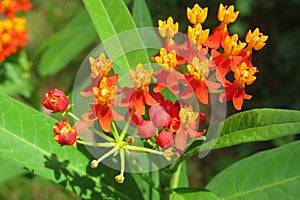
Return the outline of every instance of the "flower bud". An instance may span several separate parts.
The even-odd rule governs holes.
[[[125,178],[123,175],[117,175],[115,178],[115,180],[119,183],[123,183]]]
[[[134,127],[138,126],[142,123],[143,119],[141,115],[136,111],[135,110],[133,114],[132,115],[131,119],[130,118],[130,114],[132,111],[132,109],[129,109],[129,110],[126,114],[125,116],[126,120],[131,120],[130,124],[130,125]]]
[[[53,128],[54,134],[54,138],[61,146],[68,145],[72,145],[76,143],[76,138],[77,140],[78,132],[77,133],[76,129],[72,128],[67,119],[60,120],[62,121],[57,122]]]
[[[46,93],[43,101],[43,105],[48,109],[57,112],[65,112],[68,108],[68,98],[64,93],[64,92],[58,89],[54,89],[47,93]]]
[[[160,147],[164,148],[172,146],[174,143],[174,137],[173,133],[163,130],[161,130],[159,134],[156,138],[156,142]]]
[[[155,100],[161,104],[164,100],[164,98],[162,94],[158,93],[152,93],[151,95]]]
[[[202,125],[206,123],[206,114],[202,112],[201,112],[199,116],[199,124]]]
[[[171,119],[170,115],[166,112],[162,106],[152,106],[149,110],[149,115],[150,117],[153,121],[156,127],[161,128],[168,127]]]
[[[154,128],[153,122],[148,120],[144,120],[141,124],[138,129],[138,134],[143,138],[147,139],[155,135],[156,131],[155,126]]]

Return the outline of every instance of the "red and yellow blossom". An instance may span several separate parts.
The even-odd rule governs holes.
[[[95,103],[90,103],[91,111],[87,113],[82,116],[82,120],[77,123],[75,125],[80,131],[85,129],[91,125],[97,119],[103,131],[108,132],[110,131],[111,120],[113,119],[115,120],[119,120],[123,118],[112,109],[113,105],[115,105],[116,94],[117,88],[116,84],[118,80],[118,75],[114,76],[109,78],[105,77],[103,77],[98,86],[93,88]]]
[[[174,23],[173,19],[174,18],[170,17],[168,19],[163,21],[161,20],[158,21],[158,30],[161,37],[166,38],[173,38],[176,33],[177,35],[179,26],[178,22]]]
[[[239,12],[239,11],[234,12],[234,6],[232,5],[231,4],[228,8],[227,4],[225,7],[223,4],[220,4],[218,12],[218,20],[222,23],[216,28],[215,28],[211,36],[210,35],[205,44],[205,46],[214,49],[220,48],[219,47],[223,41],[229,34],[227,27],[228,24],[232,23],[237,19]]]
[[[142,64],[140,63],[136,66],[136,71],[131,70],[130,73],[130,78],[133,83],[134,83],[134,87],[133,88],[125,87],[123,89],[124,94],[125,92],[125,97],[120,101],[119,105],[122,106],[133,106],[135,110],[136,110],[138,114],[143,115],[145,114],[145,104],[146,104],[150,106],[157,105],[158,103],[149,93],[149,86],[151,82],[151,79],[153,71],[152,69],[146,70],[144,69]]]
[[[93,95],[93,88],[97,86],[99,82],[104,78],[102,77],[106,77],[111,70],[112,68],[112,61],[109,59],[107,59],[104,53],[101,53],[96,59],[92,57],[89,57],[90,68],[91,74],[90,72],[90,76],[92,83],[81,92],[81,95],[86,97],[89,96]]]
[[[259,31],[259,28],[257,28],[252,32],[250,29],[248,32],[245,39],[245,40],[248,46],[238,55],[242,57],[242,61],[240,62],[244,62],[248,65],[246,66],[252,67],[251,58],[252,60],[252,51],[253,49],[257,50],[261,50],[265,45],[267,43],[265,43],[268,38],[268,36],[266,35],[262,35],[264,34]]]
[[[207,59],[200,61],[199,58],[195,57],[192,61],[192,63],[187,65],[187,70],[189,74],[190,75],[185,75],[185,77],[191,86],[192,87],[186,87],[182,94],[182,98],[188,98],[192,96],[196,93],[197,97],[200,102],[204,104],[208,104],[208,89],[214,90],[218,89],[221,85],[218,83],[207,80],[207,78],[209,74],[209,69],[210,61]]]
[[[222,41],[222,46],[224,49],[224,53],[220,54],[220,53],[216,51],[212,51],[211,53],[216,66],[217,66],[217,75],[221,77],[224,77],[227,73],[230,68],[233,71],[235,71],[236,67],[240,64],[242,57],[238,55],[242,52],[242,51],[246,45],[246,43],[239,41],[238,40],[238,36],[239,35],[235,34],[232,36],[227,36],[223,42]]]
[[[209,35],[209,29],[207,29],[203,30],[201,24],[196,24],[193,29],[191,26],[188,26],[188,36],[191,41],[192,45],[197,44],[200,46],[204,44],[204,43],[207,39]]]
[[[219,98],[221,102],[224,102],[232,99],[234,107],[238,110],[241,110],[242,105],[244,99],[250,100],[252,96],[245,93],[245,86],[247,85],[251,85],[256,79],[257,78],[253,75],[258,71],[256,67],[252,67],[250,68],[243,62],[240,67],[235,69],[234,75],[234,79],[233,83],[231,83],[227,81],[225,84],[225,92],[222,93]]]
[[[154,55],[154,59],[158,65],[162,67],[162,70],[158,71],[154,73],[154,77],[157,79],[153,90],[158,93],[160,92],[166,87],[171,90],[174,94],[178,94],[179,93],[179,89],[178,82],[180,81],[184,81],[184,78],[182,74],[176,71],[177,65],[185,63],[185,62],[181,57],[176,54],[175,50],[173,50],[169,52],[165,49],[161,47],[159,54],[155,56]]]
[[[53,128],[54,133],[54,137],[55,141],[59,143],[61,146],[68,145],[76,145],[76,140],[78,136],[78,133],[76,129],[71,127],[71,126],[68,120],[66,119],[64,119],[60,121],[54,124],[56,125]]]
[[[64,92],[58,89],[54,89],[47,93],[46,92],[43,102],[44,107],[55,112],[65,112],[69,107],[68,97],[66,96]]]
[[[197,132],[196,130],[199,124],[199,118],[198,120],[199,113],[193,111],[192,105],[187,107],[181,107],[179,114],[180,122],[180,126],[176,133],[175,138],[175,146],[178,150],[182,152],[185,149],[187,141],[188,141],[188,137],[192,138],[196,138],[201,136],[207,131],[205,130],[202,132]]]
[[[207,17],[208,9],[207,7],[203,8],[203,9],[197,4],[196,3],[192,9],[191,10],[188,6],[187,9],[187,17],[191,24],[195,24],[193,25],[199,24],[203,24]]]
[[[0,3],[0,12],[5,14],[7,17],[12,18],[14,17],[15,13],[21,10],[24,11],[28,11],[31,7],[32,9],[32,5],[29,0],[1,0]]]
[[[24,47],[28,39],[27,36],[27,32],[25,28],[26,26],[26,22],[25,18],[17,17],[13,17],[15,18],[0,20],[0,61],[4,61],[6,57],[10,56],[12,53],[16,53],[18,49],[18,47]]]

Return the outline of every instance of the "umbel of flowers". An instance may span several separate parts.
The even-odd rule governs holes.
[[[24,47],[28,39],[27,37],[26,22],[26,18],[16,16],[15,14],[20,11],[27,11],[33,6],[28,0],[0,0],[0,17],[1,15],[0,22],[0,62],[3,62],[6,58],[12,54],[17,52],[19,47]]]
[[[192,8],[187,8],[187,17],[191,24],[187,29],[184,43],[177,44],[174,39],[178,31],[179,24],[170,17],[166,21],[159,20],[158,32],[165,40],[162,47],[152,59],[160,68],[156,72],[152,69],[147,69],[141,64],[137,62],[136,69],[130,70],[130,78],[133,87],[123,87],[118,86],[119,75],[112,70],[112,61],[102,53],[96,58],[89,58],[91,84],[80,93],[84,97],[92,96],[94,101],[90,103],[90,111],[79,118],[69,111],[70,106],[67,97],[61,90],[55,89],[46,94],[43,103],[45,107],[55,112],[66,113],[78,121],[72,127],[68,120],[64,119],[56,123],[53,129],[54,133],[54,138],[61,146],[81,144],[110,149],[105,154],[91,162],[91,167],[96,168],[100,162],[112,155],[120,155],[120,174],[114,178],[120,183],[124,182],[125,160],[125,153],[129,151],[144,152],[159,155],[170,161],[183,155],[187,145],[193,142],[194,138],[204,137],[206,130],[206,113],[198,112],[196,107],[188,103],[191,97],[195,95],[200,105],[205,105],[210,102],[209,94],[219,95],[219,102],[226,102],[232,100],[234,108],[238,110],[242,108],[243,100],[252,98],[245,92],[246,86],[253,84],[256,79],[255,74],[259,71],[251,62],[253,50],[259,50],[263,48],[268,37],[262,34],[258,29],[248,31],[244,42],[240,41],[237,34],[230,34],[227,27],[237,19],[239,12],[234,10],[233,6],[224,6],[220,4],[217,18],[221,23],[210,33],[210,29],[204,29],[203,24],[207,17],[208,8],[202,8],[197,4]],[[85,141],[79,138],[87,128],[102,138],[104,142],[98,143]],[[164,90],[168,90],[181,98],[174,102],[164,96]],[[122,107],[128,109],[124,118],[118,113],[116,107]],[[141,138],[146,145],[138,146],[134,145],[135,136]],[[120,120],[125,120],[125,125],[120,132],[115,124]],[[136,127],[136,135],[127,133],[130,127]],[[99,123],[101,130],[93,128],[93,123]]]

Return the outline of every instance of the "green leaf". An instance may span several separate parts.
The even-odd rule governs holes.
[[[207,143],[202,146],[203,149],[207,149],[211,148],[216,149],[227,147],[239,144],[248,142],[261,141],[265,141],[274,139],[280,137],[300,133],[300,111],[291,110],[273,109],[269,109],[255,109],[248,111],[242,112],[231,116],[227,118],[224,122],[220,124],[217,128],[222,130],[220,137]]]
[[[35,58],[37,56],[46,49],[45,53],[43,54],[39,64],[39,71],[40,75],[45,76],[53,75],[62,69],[71,61],[81,52],[92,43],[96,40],[97,36],[96,32],[89,18],[87,11],[83,10],[60,32],[51,36],[51,37],[42,44],[35,54]]]
[[[80,195],[84,198],[93,199],[109,198],[126,199],[141,199],[142,195],[135,182],[130,174],[125,174],[126,180],[123,184],[119,184],[113,179],[119,172],[102,165],[94,170],[89,167],[89,162],[93,159],[83,146],[79,145],[77,149],[70,147],[61,147],[54,141],[53,136],[52,128],[56,120],[45,115],[5,95],[0,93],[0,158],[7,160],[34,173],[57,183],[61,184],[68,189]]]
[[[214,135],[207,135],[208,139],[206,143],[192,144],[190,149],[187,150],[183,156],[170,166],[171,171],[176,169],[180,163],[189,157],[200,152],[206,152],[212,149],[218,149],[232,146],[243,143],[259,141],[265,141],[270,140],[284,136],[290,135],[294,135],[300,132],[300,111],[291,110],[275,109],[270,109],[266,108],[264,109],[255,109],[243,112],[233,115],[229,117],[224,121],[217,125],[213,127],[209,127],[208,131],[212,133],[220,133],[220,136],[218,137]],[[212,137],[211,139],[208,137]]]
[[[132,10],[132,15],[137,27],[153,27],[153,24],[151,15],[147,5],[145,1],[146,0],[134,0],[134,2]]]
[[[126,6],[123,1],[115,0],[83,0],[92,20],[108,56],[114,63],[117,67],[113,69],[122,76],[132,68],[136,68],[135,67],[139,62],[143,64],[146,63],[150,63],[149,58],[145,49],[143,42],[134,22]]]
[[[300,193],[299,187],[300,179],[300,173],[299,169],[300,163],[300,157],[298,156],[300,149],[300,140],[281,147],[258,153],[250,157],[244,159],[238,162],[224,170],[219,174],[208,184],[207,188],[225,200],[253,200],[262,199],[266,200],[281,199],[285,199],[294,200],[299,199]]]
[[[173,191],[171,198],[173,200],[186,200],[197,199],[202,200],[200,199],[207,200],[221,200],[217,196],[207,190],[198,188],[194,188],[190,187],[191,188],[179,188]]]
[[[12,178],[20,175],[24,173],[26,171],[20,167],[16,166],[11,162],[0,158],[0,171],[2,172],[0,178],[0,184]]]

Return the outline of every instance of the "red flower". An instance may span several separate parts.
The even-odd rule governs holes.
[[[174,134],[170,132],[163,130],[161,130],[159,134],[156,138],[156,143],[162,148],[166,148],[171,146],[174,145]]]
[[[43,104],[46,108],[55,112],[65,112],[68,108],[68,98],[64,93],[64,92],[58,89],[54,89],[47,93],[46,92],[43,102]]]
[[[147,139],[155,135],[156,131],[156,130],[152,121],[148,120],[144,120],[140,125],[138,129],[138,134],[143,138]]]
[[[112,119],[117,120],[119,120],[123,118],[113,110],[112,107],[115,103],[114,104],[116,93],[117,88],[116,84],[118,79],[118,75],[109,78],[105,77],[104,76],[98,86],[93,88],[94,97],[95,99],[95,103],[90,103],[91,111],[87,113],[82,116],[82,120],[78,121],[75,126],[78,127],[78,130],[83,130],[90,126],[97,119],[103,131],[108,132],[110,131],[110,127],[111,121]]]
[[[72,145],[76,143],[76,140],[78,136],[78,133],[76,129],[71,127],[71,126],[68,120],[66,119],[64,119],[60,121],[54,124],[56,125],[53,128],[54,134],[54,138],[56,142],[58,142],[61,146],[68,145]]]
[[[19,11],[20,10],[24,11],[28,11],[31,7],[32,9],[32,4],[28,1],[30,0],[2,0],[0,3],[0,12],[5,14],[7,17],[12,18],[14,17],[15,13]]]
[[[151,81],[152,71],[153,73],[152,69],[146,70],[144,70],[142,65],[139,63],[137,67],[136,71],[130,71],[130,78],[133,82],[134,83],[134,87],[133,88],[125,87],[123,89],[124,94],[125,92],[125,97],[120,101],[119,105],[123,107],[128,106],[133,106],[135,110],[136,110],[138,114],[143,115],[145,114],[145,104],[149,105],[150,106],[157,105],[158,103],[149,93],[149,85]]]
[[[231,83],[228,81],[226,81],[225,86],[225,91],[220,95],[219,99],[221,102],[225,102],[232,99],[234,107],[238,110],[241,110],[242,105],[244,99],[250,100],[252,96],[245,93],[245,87],[246,85],[250,85],[254,82],[256,78],[254,75],[257,71],[256,67],[248,67],[244,61],[240,67],[236,69],[234,73],[234,77],[235,79],[233,83]]]
[[[186,80],[189,82],[191,87],[186,87],[182,94],[182,98],[188,98],[195,94],[196,92],[197,97],[200,102],[204,104],[208,104],[208,89],[214,90],[218,89],[221,85],[217,83],[207,80],[207,78],[209,74],[209,65],[210,63],[207,58],[203,61],[201,61],[196,57],[193,58],[192,63],[187,65],[187,69],[190,75],[185,75]]]

